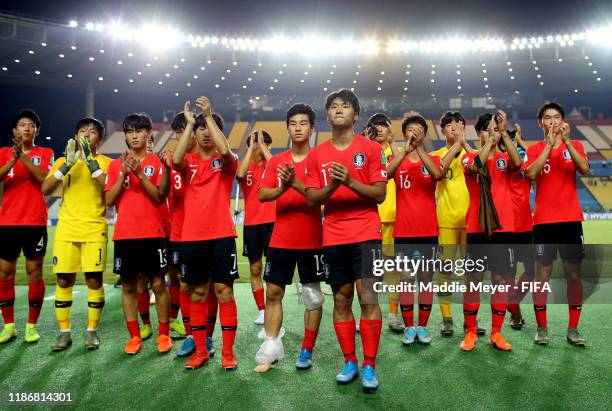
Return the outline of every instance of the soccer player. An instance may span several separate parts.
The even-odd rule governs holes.
[[[267,285],[266,291],[265,340],[256,356],[257,362],[265,368],[271,363],[282,358],[283,350],[279,335],[283,319],[282,303],[286,285],[290,285],[297,265],[302,286],[302,296],[304,304],[304,336],[300,353],[296,365],[297,370],[309,369],[312,364],[312,354],[322,316],[322,308],[325,298],[320,287],[320,281],[324,280],[322,257],[322,231],[320,206],[310,207],[306,201],[304,185],[306,166],[306,158],[310,148],[309,140],[314,129],[315,113],[310,106],[303,104],[296,104],[289,109],[286,118],[287,127],[292,143],[291,149],[272,157],[268,162],[259,187],[259,199],[263,202],[276,201],[276,219],[267,256],[264,277]]]
[[[77,273],[83,271],[87,285],[88,321],[85,342],[85,347],[90,350],[97,349],[100,344],[97,332],[105,301],[105,296],[102,278],[106,263],[107,237],[106,205],[103,199],[103,191],[108,167],[111,161],[108,157],[97,153],[97,147],[104,137],[105,132],[103,124],[95,118],[83,118],[76,124],[74,137],[68,140],[64,156],[57,160],[42,186],[42,190],[45,195],[50,195],[61,185],[62,195],[53,251],[53,269],[57,277],[55,301],[55,310],[60,332],[56,342],[52,347],[53,352],[63,351],[71,346],[71,309],[73,301],[72,293]]]
[[[567,294],[569,306],[569,319],[566,340],[574,346],[585,346],[585,340],[577,330],[582,308],[581,262],[584,257],[582,224],[583,216],[578,197],[576,186],[576,172],[583,174],[589,173],[590,167],[583,146],[579,141],[572,141],[570,126],[564,120],[564,109],[557,103],[551,102],[541,105],[538,114],[539,124],[544,133],[544,141],[529,146],[525,160],[528,177],[536,181],[536,200],[533,224],[534,242],[536,246],[536,281],[543,283],[550,279],[555,258],[558,250],[562,261],[567,284]],[[548,345],[548,335],[546,309],[547,291],[533,292],[535,314],[538,327],[534,342],[541,345]]]
[[[411,115],[402,121],[402,132],[407,142],[406,151],[397,152],[395,145],[391,145],[395,155],[387,167],[389,177],[395,176],[399,184],[397,191],[397,215],[394,233],[395,243],[405,251],[407,247],[411,256],[421,256],[431,259],[437,257],[438,228],[435,199],[436,182],[444,176],[440,157],[426,153],[423,144],[428,127],[425,119],[419,115]],[[400,293],[400,306],[405,328],[402,343],[410,346],[417,338],[420,343],[427,344],[431,343],[431,338],[426,327],[431,311],[433,295],[430,291],[419,290],[418,297],[419,308],[418,327],[414,328],[414,293]],[[418,283],[423,284],[431,283],[433,275],[432,271],[420,271],[418,275]],[[412,283],[414,278],[406,280]]]
[[[376,206],[385,200],[387,179],[385,158],[380,146],[361,135],[355,135],[353,127],[358,118],[360,107],[357,96],[347,88],[332,93],[326,98],[325,105],[328,121],[332,129],[332,139],[310,150],[307,159],[306,184],[306,196],[311,206],[324,205],[323,242],[326,275],[334,294],[333,323],[345,361],[344,369],[335,377],[338,384],[347,384],[357,378],[359,373],[355,351],[356,325],[352,310],[355,284],[359,298],[366,291],[362,289],[362,277],[371,273],[371,268],[364,265],[362,259],[362,247],[380,247],[382,238],[380,220]],[[363,346],[364,358],[362,369],[362,385],[365,392],[375,392],[379,385],[375,371],[376,360],[382,325],[380,305],[370,302],[361,304],[360,334]]]
[[[392,257],[394,254],[393,246],[394,242],[394,237],[393,232],[396,219],[396,185],[394,179],[390,178],[387,183],[385,201],[378,205],[379,214],[382,226],[383,248],[383,255]],[[393,135],[390,119],[384,113],[376,113],[369,118],[365,127],[368,137],[379,144],[383,149],[388,164],[393,158],[393,154],[391,146],[393,142]],[[394,332],[400,333],[404,331],[404,326],[398,315],[398,295],[395,291],[387,293],[389,310],[388,319],[388,326]],[[387,272],[387,283],[396,284],[399,282],[399,274],[396,272]]]
[[[272,142],[272,138],[266,131],[258,130],[247,137],[247,150],[244,157],[240,163],[236,175],[244,194],[245,212],[243,235],[243,256],[248,257],[250,268],[250,278],[252,291],[259,313],[254,323],[260,325],[264,324],[264,291],[262,279],[262,256],[266,255],[272,232],[275,219],[275,202],[267,202],[263,203],[259,201],[258,190],[262,175],[267,163],[271,157],[269,146]]]
[[[188,126],[194,122],[196,144],[193,153],[187,153],[191,133],[183,133],[173,155],[173,169],[184,174],[185,189],[184,202],[184,216],[179,258],[183,281],[189,284],[191,294],[190,315],[190,325],[196,349],[185,364],[187,369],[195,369],[205,364],[210,359],[206,344],[207,302],[210,281],[214,284],[214,292],[219,302],[219,312],[223,341],[221,365],[224,369],[233,370],[238,366],[233,349],[237,326],[237,309],[233,292],[233,282],[239,277],[235,242],[236,232],[230,211],[231,192],[238,162],[221,130],[223,122],[222,117],[212,111],[209,98],[201,96],[195,102],[202,112],[197,118],[189,111],[190,103],[186,101],[184,113]]]
[[[465,137],[465,120],[460,112],[446,112],[440,120],[441,131],[448,145],[430,153],[441,158],[448,156],[450,150],[454,151],[449,155],[454,156],[454,160],[446,170],[443,178],[438,182],[436,191],[437,201],[437,218],[439,226],[439,234],[438,243],[443,246],[441,251],[443,259],[454,258],[458,248],[460,251],[465,247],[466,239],[466,233],[465,218],[469,202],[469,197],[461,164],[461,157],[466,153],[475,151],[469,146]],[[439,294],[441,314],[443,318],[441,332],[442,336],[452,336],[454,331],[450,300],[451,294]],[[440,282],[448,282],[449,278],[447,273],[438,273]]]
[[[122,305],[130,338],[124,350],[127,354],[134,355],[140,351],[142,343],[138,321],[137,301],[136,297],[138,277],[143,276],[149,280],[156,298],[156,306],[159,325],[157,343],[157,350],[161,353],[170,352],[173,343],[169,335],[169,296],[164,279],[167,268],[167,264],[163,222],[158,209],[163,200],[162,194],[169,183],[160,159],[155,155],[147,152],[147,141],[151,134],[152,121],[144,112],[127,115],[123,122],[123,127],[129,152],[111,162],[108,169],[105,190],[106,205],[116,207],[118,215],[113,238],[114,242],[114,272],[121,275],[123,284],[122,289]]]
[[[471,153],[467,153],[461,158],[470,198],[466,221],[468,250],[467,254],[468,260],[486,260],[493,285],[514,285],[514,266],[512,233],[514,229],[514,215],[510,180],[512,172],[521,166],[522,161],[507,131],[507,118],[503,110],[492,114],[487,112],[478,118],[475,128],[481,143],[481,150]],[[483,278],[483,270],[466,271],[466,284],[469,288],[464,294],[463,308],[466,333],[460,347],[464,352],[474,350],[477,339],[477,316],[480,304],[480,293],[470,285],[481,283]],[[491,300],[492,323],[490,341],[493,346],[504,351],[509,351],[512,347],[501,334],[501,330],[507,308],[509,293],[503,289],[492,293]],[[491,206],[498,221],[492,217],[490,228],[487,219],[482,218],[487,205]],[[492,199],[492,204],[482,204],[483,190],[490,186],[490,197],[483,197]],[[507,154],[497,150],[499,139],[503,139]]]
[[[39,132],[41,123],[38,115],[30,109],[23,109],[12,118],[13,146],[0,148],[0,182],[4,189],[0,204],[0,308],[5,325],[0,335],[0,344],[12,341],[17,337],[14,315],[16,261],[23,250],[26,261],[25,265],[28,281],[29,316],[25,329],[25,341],[29,343],[37,342],[40,338],[36,328],[45,293],[45,284],[43,278],[43,261],[47,244],[47,207],[40,188],[53,162],[54,156],[52,150],[34,145]]]

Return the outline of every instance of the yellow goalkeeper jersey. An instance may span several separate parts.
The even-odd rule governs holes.
[[[386,223],[395,222],[396,218],[396,187],[395,183],[393,179],[389,179],[386,186],[386,197],[384,202],[378,205],[378,209],[380,218],[382,223]],[[392,151],[390,145],[384,151],[385,156],[387,160],[387,165],[391,160]]]
[[[79,242],[98,242],[107,240],[107,223],[105,215],[106,208],[103,191],[97,182],[93,179],[87,165],[79,159],[63,179],[61,204],[59,210],[59,218],[55,238],[62,241]],[[101,169],[106,172],[111,161],[109,157],[99,154],[94,157],[98,162]],[[48,176],[53,175],[65,161],[65,157],[60,157],[55,163]]]
[[[469,204],[469,195],[465,181],[461,159],[466,152],[463,148],[460,153],[452,162],[449,168],[442,179],[438,181],[436,190],[437,204],[437,217],[439,227],[446,228],[461,228],[465,229],[465,218]],[[430,153],[439,157],[442,159],[450,149],[446,146]]]

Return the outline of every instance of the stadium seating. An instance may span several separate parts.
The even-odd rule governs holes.
[[[612,210],[612,181],[609,174],[605,177],[581,177],[580,180],[584,184],[585,188],[600,205],[605,210]],[[584,209],[588,207],[585,204],[581,203]]]

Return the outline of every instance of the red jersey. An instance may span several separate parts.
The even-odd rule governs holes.
[[[141,182],[131,170],[125,179],[123,184],[124,188],[116,201],[117,219],[113,236],[113,240],[119,240],[164,237],[164,226],[159,210],[160,205],[154,202],[145,191]],[[144,174],[154,185],[158,186],[163,172],[163,167],[159,158],[153,154],[149,154],[139,162]],[[118,180],[122,165],[121,159],[115,159],[110,163],[107,173],[105,191],[109,191]]]
[[[185,190],[184,173],[173,170],[172,169],[170,179],[170,193],[168,197],[168,202],[170,213],[170,220],[171,224],[170,237],[170,241],[180,241],[182,231],[185,212],[184,211],[184,202]]]
[[[275,222],[275,206],[274,202],[270,202],[260,203],[258,195],[258,190],[266,165],[266,161],[261,161],[257,166],[254,162],[250,162],[245,178],[240,184],[243,193],[245,205],[245,212],[244,225],[246,226],[263,224]]]
[[[238,163],[236,155],[233,162],[224,165],[218,153],[207,159],[202,158],[199,153],[187,154],[185,158],[186,164],[184,179],[186,186],[184,198],[184,214],[183,229],[181,234],[180,241],[184,242],[209,240],[228,237],[236,237],[236,232],[231,213],[231,192]]]
[[[321,207],[309,207],[306,197],[291,187],[276,199],[276,220],[270,242],[270,247],[288,249],[316,249],[321,248],[322,236]],[[280,187],[281,182],[277,175],[277,169],[279,165],[292,164],[295,169],[295,179],[304,182],[306,171],[306,159],[300,162],[294,162],[290,150],[272,157],[267,165],[259,187],[272,188]]]
[[[393,234],[397,238],[422,237],[438,237],[438,229],[435,197],[436,187],[436,180],[432,177],[422,161],[413,162],[406,156],[396,170],[394,178],[397,187],[396,194],[396,221]],[[433,155],[428,156],[441,169],[441,162],[440,157]]]
[[[0,205],[0,226],[47,226],[47,207],[41,189],[41,185],[27,169],[20,158],[1,181],[5,187]],[[48,148],[34,146],[27,155],[35,166],[47,172],[52,168],[54,157],[53,151]],[[0,151],[0,167],[10,162],[13,157],[12,147],[2,147]]]
[[[386,160],[382,149],[378,144],[367,139],[361,135],[355,135],[350,145],[342,151],[337,149],[330,140],[310,150],[307,157],[307,167],[305,188],[323,188],[330,183],[329,171],[334,162],[341,163],[348,168],[351,178],[364,184],[371,185],[377,182],[387,183]],[[323,245],[328,246],[361,242],[369,240],[382,240],[381,223],[376,202],[363,198],[344,185],[340,185],[327,200],[324,206],[323,239]]]
[[[533,221],[530,204],[530,198],[531,180],[526,175],[526,169],[522,167],[518,170],[511,173],[511,184],[512,198],[514,210],[514,232],[520,233],[532,231]]]
[[[169,206],[168,199],[165,199],[162,203],[158,208],[159,213],[162,220],[164,231],[164,233],[165,237],[169,237],[171,232],[171,222]]]
[[[536,179],[536,198],[533,224],[541,224],[582,221],[583,215],[578,196],[576,185],[576,167],[565,144],[563,142],[560,146],[552,149],[545,165]],[[539,156],[545,148],[545,142],[541,141],[528,147],[524,166],[529,167]],[[571,141],[578,152],[585,158],[587,158],[581,142],[575,141]]]
[[[487,159],[487,165],[491,179],[491,189],[493,200],[499,219],[501,228],[494,232],[514,232],[514,214],[510,184],[510,178],[512,171],[508,153],[496,152],[495,157]],[[480,233],[484,231],[479,225],[478,218],[480,203],[480,180],[477,173],[473,173],[468,170],[468,167],[480,153],[466,153],[462,158],[462,162],[466,183],[470,197],[470,201],[466,216],[466,227],[467,233]]]

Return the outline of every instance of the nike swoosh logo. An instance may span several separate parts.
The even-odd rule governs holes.
[[[231,272],[230,270],[230,275],[234,275],[238,273],[238,270],[232,270]]]
[[[322,162],[321,167],[326,167],[328,165],[333,163],[333,160],[332,162],[323,163]]]
[[[408,172],[409,171],[400,171],[400,174],[404,174]]]

